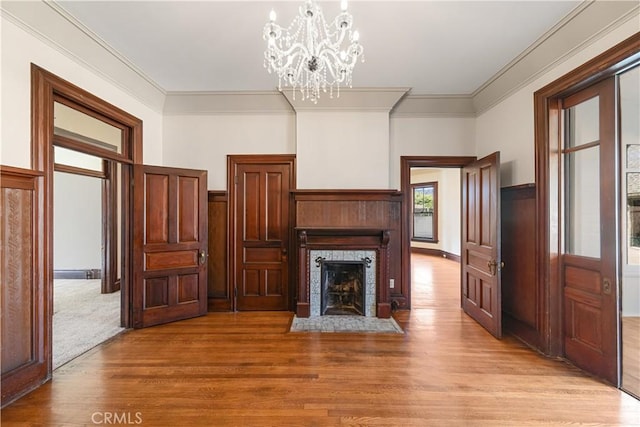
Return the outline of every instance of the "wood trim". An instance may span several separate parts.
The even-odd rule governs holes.
[[[578,146],[568,148],[564,148],[560,151],[564,154],[572,153],[599,146],[600,146],[600,141],[598,140],[599,141],[595,141],[588,143],[582,144]]]
[[[105,172],[76,167],[63,164],[54,163],[54,171],[57,172],[67,173],[102,179],[104,179],[108,176]]]
[[[291,192],[296,201],[311,200],[333,200],[348,201],[355,200],[359,201],[374,200],[391,200],[401,195],[401,193],[396,190],[376,190],[366,189],[362,190],[358,189],[336,189],[308,190],[296,190]]]
[[[85,143],[66,137],[59,135],[53,135],[53,145],[81,152],[90,155],[116,161],[127,164],[132,164],[133,162],[125,157],[121,154],[109,150]]]
[[[562,308],[563,296],[560,280],[561,275],[559,262],[561,226],[557,219],[560,212],[558,188],[560,164],[558,153],[561,139],[560,126],[561,99],[584,88],[607,78],[627,68],[640,59],[640,33],[637,33],[570,72],[550,83],[534,93],[534,121],[536,200],[536,265],[536,282],[538,286],[538,295],[541,302],[540,313],[543,313],[542,324],[541,350],[549,356],[559,356],[563,354]]]
[[[110,151],[117,152],[118,147],[108,143],[95,139],[73,132],[67,130],[59,127],[54,127],[54,135],[59,136],[65,137],[69,139],[85,143],[91,145],[103,148]]]
[[[208,246],[209,250],[208,263],[208,311],[231,311],[233,303],[230,291],[228,268],[229,263],[227,250],[228,250],[228,203],[227,191],[208,191]]]
[[[38,192],[37,215],[34,220],[40,237],[38,250],[34,257],[34,269],[37,273],[37,282],[47,290],[43,294],[46,298],[44,307],[52,307],[53,245],[53,179],[54,163],[53,156],[54,98],[59,97],[69,100],[87,110],[119,123],[123,129],[123,151],[133,164],[142,164],[142,121],[134,116],[69,82],[64,80],[36,65],[31,63],[31,148],[32,168],[42,173],[42,191]],[[122,324],[127,327],[131,326],[131,315],[130,310],[132,266],[131,261],[132,246],[130,241],[133,212],[131,208],[130,189],[129,185],[122,185],[122,192],[122,230],[124,238],[122,242],[123,262]],[[52,318],[48,308],[44,313],[44,356],[46,360],[46,370],[45,381],[51,378],[52,357],[51,344]],[[123,166],[122,171],[123,182],[130,182],[130,168]]]
[[[411,249],[410,206],[409,196],[405,196],[402,201],[401,214],[401,275],[400,280],[396,280],[396,289],[401,291],[397,294],[393,294],[392,299],[398,302],[402,308],[410,308],[411,294],[411,266],[410,253]],[[410,194],[411,188],[410,186],[411,182],[410,172],[412,167],[458,168],[461,168],[477,160],[477,158],[472,156],[401,156],[400,160],[401,164],[400,170],[401,178],[401,190],[402,194],[406,195]]]
[[[0,174],[2,174],[3,178],[13,177],[24,178],[35,178],[44,176],[43,172],[31,169],[26,169],[13,166],[0,165]]]
[[[102,243],[103,247],[102,256],[102,274],[101,293],[112,293],[120,289],[119,285],[117,270],[118,239],[117,232],[118,227],[117,220],[118,216],[117,209],[117,190],[119,181],[117,175],[117,165],[114,161],[104,160],[105,177],[102,182],[102,222],[103,226],[102,235]]]
[[[209,190],[208,193],[208,201],[211,202],[227,202],[228,200],[228,196],[226,191],[218,190],[220,191],[215,191]]]
[[[462,261],[460,256],[440,249],[438,249],[415,247],[411,246],[411,253],[420,254],[430,256],[435,256],[435,257],[451,259],[453,261],[458,262]]]

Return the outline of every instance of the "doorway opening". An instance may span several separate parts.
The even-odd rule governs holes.
[[[123,331],[121,324],[121,307],[119,257],[122,239],[117,231],[122,228],[120,221],[121,215],[117,195],[120,191],[116,184],[118,180],[115,173],[120,167],[112,167],[113,163],[90,155],[56,146],[54,150],[53,205],[54,212],[53,235],[53,294],[52,369],[54,370],[90,349]],[[57,116],[56,121],[63,117]]]
[[[461,248],[461,171],[463,167],[475,161],[476,157],[405,156],[401,156],[401,189],[406,196],[403,209],[403,223],[406,225],[402,243],[403,259],[408,260],[403,265],[403,282],[409,284],[407,308],[412,306],[411,287],[414,280],[427,281],[429,277],[417,278],[412,277],[413,267],[412,253],[441,257],[460,262]],[[451,209],[455,212],[452,216]]]

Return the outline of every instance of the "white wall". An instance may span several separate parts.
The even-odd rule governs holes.
[[[164,120],[164,145],[163,156],[167,166],[208,170],[208,190],[227,190],[226,160],[228,154],[295,154],[295,116],[291,114],[213,114],[211,115],[167,115]]]
[[[392,117],[390,121],[390,166],[389,170],[390,188],[400,189],[400,156],[475,156],[475,118],[443,118]]]
[[[438,183],[438,243],[431,243],[412,241],[410,246],[415,247],[441,250],[460,256],[461,230],[461,192],[460,169],[456,168],[412,168],[411,179],[411,183],[434,182]]]
[[[54,252],[54,270],[67,270],[102,269],[101,251],[102,243],[102,179],[58,172],[54,172],[54,228],[53,232]]]
[[[155,111],[101,76],[83,66],[81,62],[74,60],[58,51],[23,29],[2,15],[0,27],[1,41],[0,52],[1,66],[0,86],[2,92],[0,114],[0,121],[3,125],[0,130],[0,164],[27,168],[31,168],[31,143],[30,139],[31,131],[30,115],[31,89],[30,64],[33,63],[109,102],[143,120],[143,131],[144,145],[143,152],[144,162],[148,164],[162,164],[162,112]]]
[[[477,117],[475,134],[476,138],[476,155],[480,158],[497,151],[501,151],[501,185],[504,187],[534,182],[535,177],[534,162],[534,116],[533,93],[544,86],[581,65],[616,44],[631,36],[638,31],[640,26],[637,19],[631,19],[566,60],[548,70],[489,110],[484,112]]]
[[[389,116],[387,112],[352,112],[348,111],[328,112],[305,111],[297,113],[297,143],[298,189],[389,189],[388,171],[389,167]]]

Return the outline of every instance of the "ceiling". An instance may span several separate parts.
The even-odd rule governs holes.
[[[353,79],[354,87],[410,87],[412,95],[472,94],[579,5],[579,1],[355,1],[348,3],[354,18],[354,27],[360,31],[366,62],[356,64]],[[271,91],[277,88],[277,77],[268,73],[263,66],[264,41],[261,35],[271,9],[276,11],[280,25],[288,26],[302,1],[69,1],[56,0],[60,6],[167,92],[256,91]],[[320,2],[326,18],[331,19],[340,11],[339,1]]]

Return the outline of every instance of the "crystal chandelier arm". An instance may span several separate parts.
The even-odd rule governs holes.
[[[322,51],[320,57],[322,58],[334,81],[340,83],[344,82],[347,77],[351,72],[353,65],[344,62],[340,57],[334,50],[327,48]],[[326,57],[330,56],[336,66],[331,66],[332,62]]]

